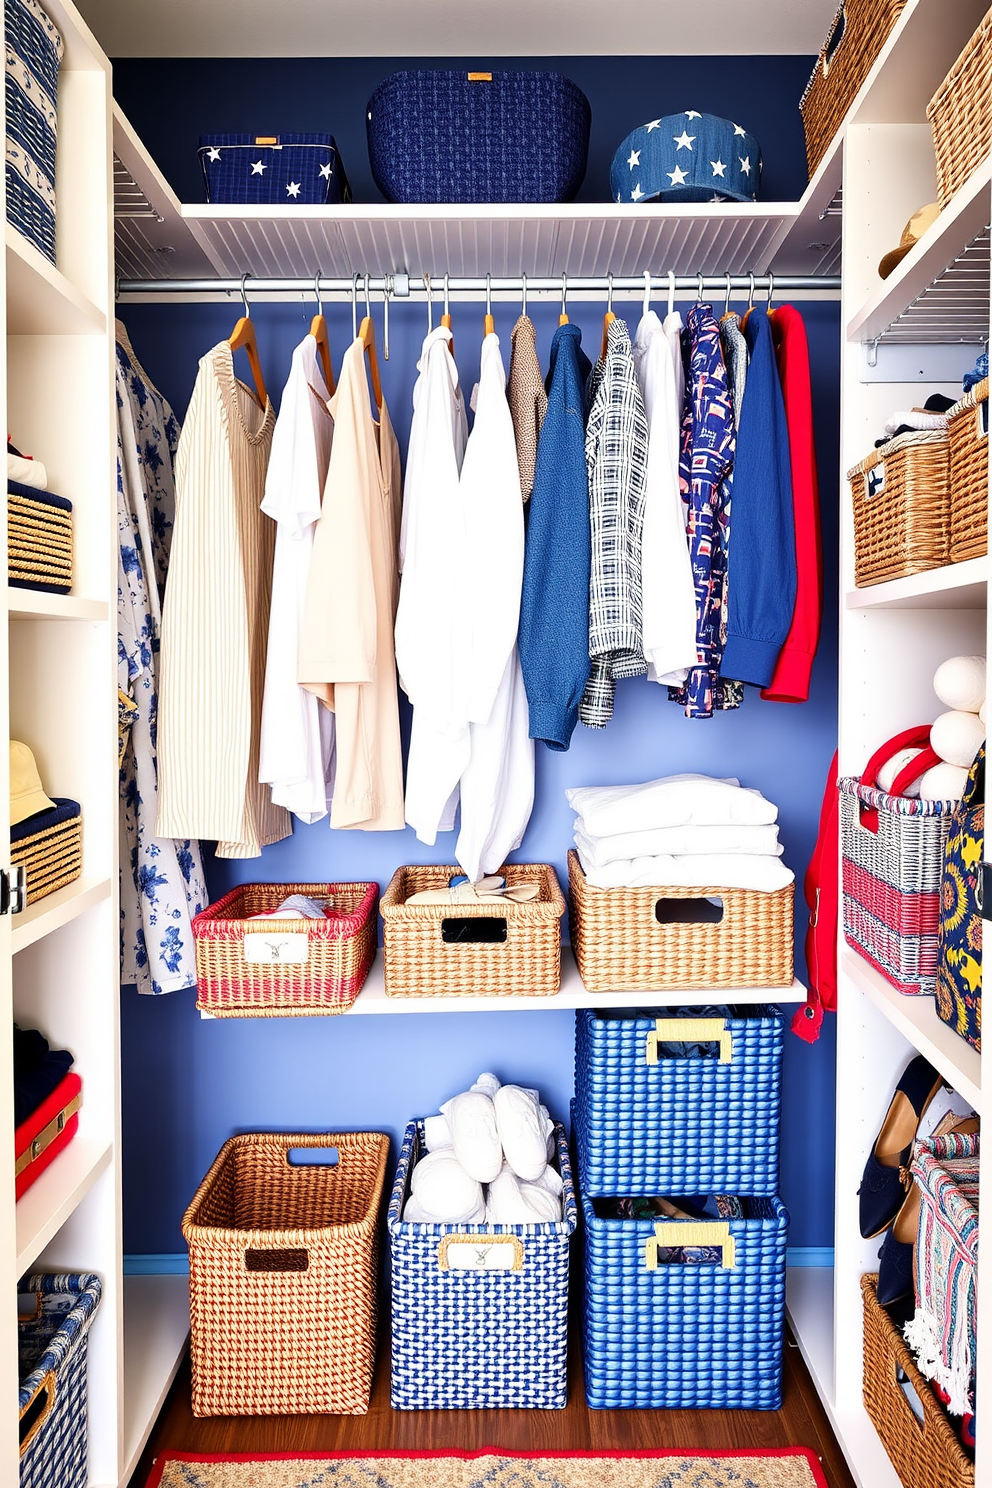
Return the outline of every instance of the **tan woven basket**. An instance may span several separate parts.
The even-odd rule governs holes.
[[[931,1385],[918,1370],[912,1354],[877,1298],[877,1274],[861,1276],[864,1307],[864,1376],[863,1391],[865,1408],[905,1488],[973,1488],[975,1480],[974,1463],[967,1458]],[[899,1383],[898,1374],[901,1370],[922,1404],[923,1422],[917,1418]]]
[[[7,498],[8,528],[8,582],[17,587],[42,585],[49,589],[67,592],[71,590],[73,575],[73,537],[72,514],[17,493],[9,492]]]
[[[599,888],[589,885],[576,852],[569,850],[569,917],[571,944],[584,985],[589,992],[661,991],[705,987],[790,987],[793,980],[793,884],[772,893],[716,887]],[[723,902],[722,918],[716,923],[659,922],[655,911],[661,900],[699,900],[718,896]]]
[[[374,1364],[377,1305],[378,1215],[388,1159],[388,1137],[374,1132],[318,1135],[245,1134],[226,1141],[183,1217],[182,1230],[190,1252],[192,1407],[194,1415],[362,1414],[367,1411]],[[337,1149],[336,1165],[291,1164],[289,1156],[300,1149]]]
[[[805,132],[809,177],[813,176],[905,4],[905,0],[843,0],[821,50],[814,70],[799,105]]]
[[[949,442],[945,431],[937,430],[905,433],[874,450],[847,474],[852,493],[855,549],[855,586],[864,587],[942,566],[949,561]]]
[[[992,144],[992,11],[990,9],[927,106],[927,118],[931,125],[936,161],[938,202],[943,209],[983,160],[987,158]]]
[[[356,1000],[376,954],[378,885],[373,883],[241,884],[193,919],[196,954],[198,1009],[219,1017],[268,1017],[342,1013]],[[291,894],[302,894],[319,902],[332,901],[336,914],[321,920],[290,918],[255,921],[250,916],[273,911]]]
[[[948,413],[950,488],[950,561],[954,562],[984,556],[988,548],[989,406],[989,379],[985,378],[974,386]]]
[[[486,904],[408,905],[405,900],[418,891],[444,888],[460,869],[448,866],[404,866],[397,869],[383,897],[385,990],[387,996],[553,996],[560,987],[560,921],[566,907],[557,876],[549,865],[513,864],[499,869],[509,885],[537,879],[541,886],[540,898],[532,902],[495,901]],[[475,935],[479,919],[498,922],[492,932],[502,938],[476,942],[462,937]]]
[[[29,905],[78,879],[82,872],[82,843],[81,816],[76,816],[50,828],[10,844],[11,865],[25,869],[27,884],[26,901]]]

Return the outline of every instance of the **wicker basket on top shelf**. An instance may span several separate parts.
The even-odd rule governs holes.
[[[946,430],[925,430],[902,434],[877,448],[847,474],[852,490],[855,554],[855,586],[865,587],[940,567],[949,562],[949,442]]]
[[[813,176],[903,8],[906,0],[842,0],[800,103],[806,141],[809,177]]]
[[[950,561],[955,562],[983,556],[987,553],[988,540],[989,410],[989,379],[985,378],[971,389],[948,413],[948,426],[950,473]]]
[[[937,195],[942,209],[989,153],[992,142],[992,13],[990,9],[927,106],[927,118],[931,126],[936,159]]]

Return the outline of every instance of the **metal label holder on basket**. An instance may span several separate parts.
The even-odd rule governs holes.
[[[524,1270],[524,1246],[519,1237],[511,1234],[464,1234],[454,1233],[443,1236],[438,1248],[438,1266],[441,1271],[467,1270],[478,1271],[504,1271],[520,1273]]]

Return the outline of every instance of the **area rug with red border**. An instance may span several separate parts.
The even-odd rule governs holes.
[[[164,1452],[155,1462],[146,1488],[829,1488],[817,1457],[804,1448],[725,1453],[659,1452],[510,1453],[491,1449],[475,1453],[444,1452],[222,1455]]]

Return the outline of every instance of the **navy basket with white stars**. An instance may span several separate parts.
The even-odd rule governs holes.
[[[648,201],[673,202],[752,202],[757,200],[762,161],[758,140],[738,123],[689,110],[650,121],[629,134],[614,155],[610,174],[612,199],[618,204]]]
[[[558,1168],[564,1181],[563,1220],[510,1226],[403,1221],[411,1170],[423,1150],[423,1125],[415,1122],[407,1126],[386,1218],[391,1250],[391,1405],[400,1410],[515,1408],[560,1409],[566,1405],[566,1359],[570,1239],[578,1221],[564,1128],[556,1123],[554,1140]]]
[[[263,205],[292,204],[326,205],[351,201],[349,184],[333,136],[325,133],[293,133],[271,136],[228,133],[201,136],[198,154],[204,178],[206,197],[208,203]]]
[[[15,229],[41,251],[53,264],[56,260],[56,228],[55,203],[57,104],[58,73],[63,51],[62,37],[37,0],[5,0],[6,79],[5,84],[6,134],[5,184],[7,219]]]

